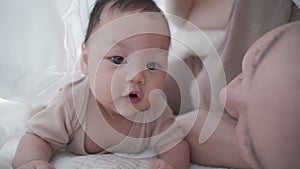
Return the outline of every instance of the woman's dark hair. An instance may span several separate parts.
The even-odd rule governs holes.
[[[100,19],[99,19],[102,12],[104,8],[107,4],[111,3],[110,9],[114,9],[117,8],[121,10],[122,11],[129,11],[136,10],[140,9],[141,11],[154,12],[158,12],[162,13],[161,9],[156,5],[156,3],[151,0],[97,0],[93,9],[90,15],[88,27],[84,42],[86,43],[90,36],[93,30],[98,23],[99,23]],[[166,23],[168,24],[167,21],[166,19]]]

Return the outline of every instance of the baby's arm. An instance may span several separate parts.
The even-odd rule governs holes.
[[[15,157],[13,161],[13,167],[16,168],[35,168],[35,166],[39,166],[42,165],[47,167],[45,168],[53,168],[49,163],[49,161],[53,153],[51,148],[49,144],[41,138],[33,134],[27,133],[21,139],[18,146]]]
[[[165,110],[161,115],[155,122],[155,127],[153,132],[153,136],[150,143],[155,149],[159,154],[159,159],[155,160],[151,165],[150,169],[188,169],[190,160],[190,151],[189,146],[186,140],[184,140],[185,135],[183,130],[179,124],[175,119],[172,111],[168,105]]]
[[[188,144],[185,140],[181,140],[176,146],[169,150],[159,155],[159,159],[155,160],[152,164],[150,168],[151,169],[187,169],[189,168],[190,156],[190,152]]]

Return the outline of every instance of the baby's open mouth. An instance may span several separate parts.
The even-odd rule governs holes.
[[[136,92],[133,92],[129,93],[128,97],[131,103],[133,104],[137,103],[141,100]]]
[[[131,98],[138,98],[138,95],[134,93],[130,93],[129,96]]]

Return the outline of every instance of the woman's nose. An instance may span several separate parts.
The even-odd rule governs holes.
[[[239,77],[238,77],[234,79],[227,85],[227,86],[220,91],[219,97],[222,103],[223,104],[230,115],[236,118],[238,118],[240,113],[243,111],[245,111],[244,95],[245,93],[244,89],[242,85],[239,81]]]
[[[228,90],[228,86],[225,87],[220,91],[219,98],[224,107],[231,116],[235,118],[238,118],[239,114],[235,107],[237,106],[237,104],[235,96],[234,97],[230,88],[230,86]]]
[[[145,73],[143,70],[138,72],[132,73],[127,75],[126,81],[129,82],[138,84],[142,84],[141,85],[146,83],[146,80]]]

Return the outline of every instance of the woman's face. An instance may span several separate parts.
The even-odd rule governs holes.
[[[288,26],[282,27],[269,33],[255,43],[246,54],[242,66],[242,73],[237,77],[225,88],[221,92],[221,96],[224,96],[226,91],[225,107],[232,116],[238,119],[236,130],[236,135],[241,154],[247,163],[254,168],[280,169],[285,168],[300,168],[300,106],[299,102],[300,98],[300,74],[299,70],[300,60],[300,23],[296,23],[294,27]]]

